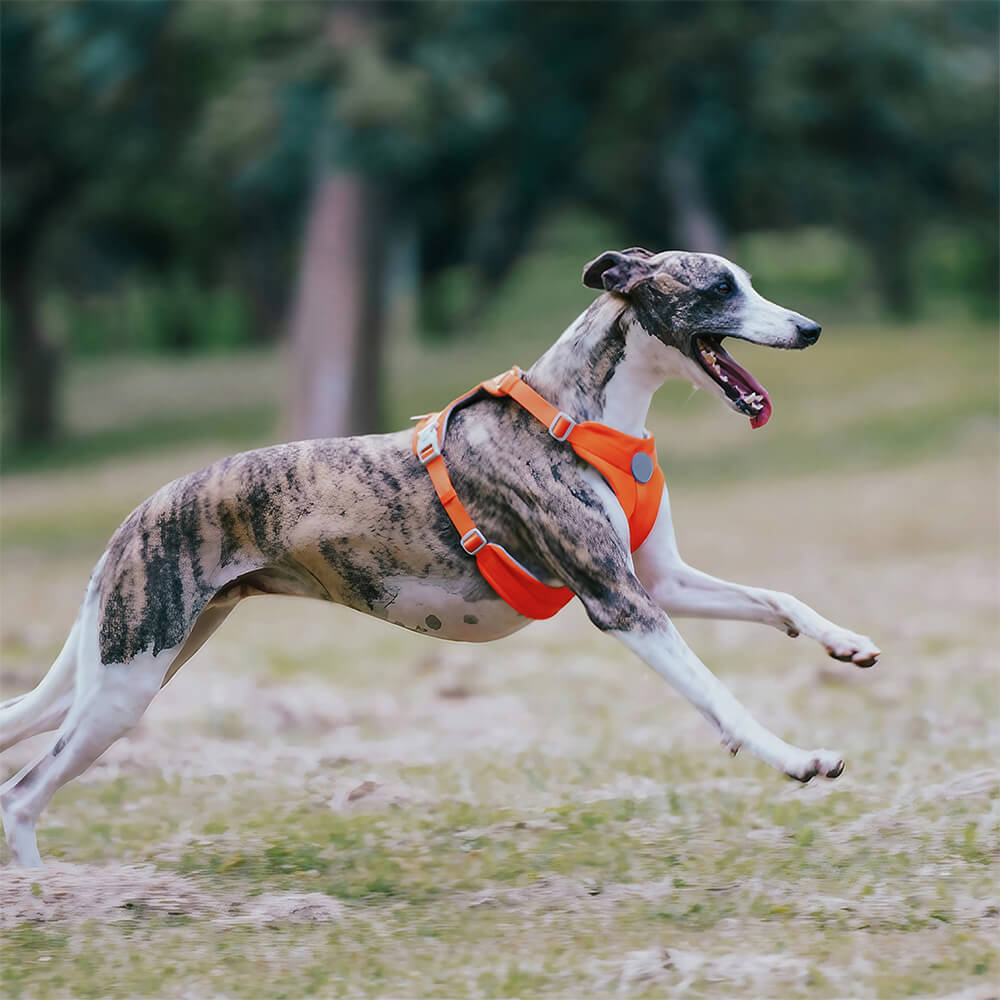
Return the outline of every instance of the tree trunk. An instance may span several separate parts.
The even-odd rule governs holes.
[[[57,426],[56,399],[60,362],[58,350],[43,334],[34,287],[30,252],[23,252],[13,261],[8,251],[4,271],[4,293],[10,317],[10,354],[13,373],[13,440],[16,445],[33,445],[49,441],[54,437]]]
[[[380,409],[379,376],[384,318],[383,276],[385,260],[384,207],[376,185],[353,173],[324,173],[318,181],[309,213],[297,294],[291,322],[292,374],[287,410],[289,434],[294,438],[338,436],[376,431],[379,427]]]
[[[883,304],[891,316],[899,320],[911,319],[917,313],[917,304],[908,250],[911,244],[905,236],[901,239],[876,240],[869,242],[869,250]]]
[[[683,248],[691,251],[720,253],[724,248],[724,236],[721,224],[711,205],[694,157],[681,152],[671,151],[664,158],[662,181],[664,195],[670,207],[676,233]]]

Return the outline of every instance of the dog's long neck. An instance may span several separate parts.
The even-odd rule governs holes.
[[[574,419],[601,422],[632,436],[642,437],[651,398],[665,378],[656,354],[657,342],[640,328],[623,299],[607,293],[598,298],[563,334],[528,371],[527,380],[541,395]]]

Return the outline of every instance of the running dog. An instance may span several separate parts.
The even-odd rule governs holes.
[[[671,621],[674,615],[754,621],[813,638],[835,659],[871,667],[881,652],[869,638],[838,627],[789,594],[726,582],[688,567],[678,554],[666,488],[661,488],[644,541],[630,552],[630,521],[610,480],[567,445],[567,428],[587,421],[624,440],[649,441],[644,426],[652,395],[667,378],[685,378],[762,427],[772,412],[766,391],[722,347],[725,337],[775,348],[802,349],[818,341],[819,325],[758,295],[745,271],[717,255],[632,249],[605,253],[584,268],[583,284],[602,293],[527,372],[508,373],[510,383],[523,383],[558,415],[548,429],[515,400],[480,392],[449,411],[447,443],[434,421],[438,453],[447,457],[452,491],[445,496],[429,476],[411,432],[283,444],[229,457],[165,486],[129,515],[96,565],[77,618],[53,667],[33,691],[0,705],[0,750],[37,733],[59,729],[46,752],[0,787],[0,808],[13,861],[24,866],[40,865],[35,823],[56,789],[82,772],[139,719],[159,689],[197,651],[241,599],[260,594],[296,595],[335,602],[412,630],[460,641],[488,641],[511,634],[531,622],[488,583],[475,556],[488,537],[519,573],[547,587],[564,587],[579,599],[594,625],[622,642],[684,695],[718,731],[722,744],[734,754],[742,747],[793,779],[836,778],[844,767],[840,753],[792,747],[759,724],[686,645]],[[477,519],[471,546],[446,508],[452,492]],[[633,464],[637,483],[649,480],[651,462]]]

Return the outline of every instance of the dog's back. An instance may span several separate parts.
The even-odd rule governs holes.
[[[208,604],[228,605],[253,594],[286,594],[334,601],[412,629],[455,638],[495,638],[518,624],[475,571],[475,563],[457,548],[451,528],[410,449],[409,435],[405,433],[284,444],[235,455],[168,484],[133,511],[113,535],[98,575],[101,662],[126,663],[143,651],[157,653],[181,643]],[[504,621],[498,628],[487,628],[482,611],[476,604],[496,605]],[[445,604],[461,610],[448,629]]]

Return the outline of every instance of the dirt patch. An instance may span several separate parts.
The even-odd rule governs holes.
[[[206,891],[193,879],[147,866],[100,866],[53,863],[40,870],[5,869],[0,887],[0,928],[8,929],[20,924],[83,923],[92,920],[108,923],[140,919],[151,914],[176,917],[211,917],[215,923],[266,926],[284,923],[319,923],[341,920],[346,908],[337,900],[321,893],[269,893],[247,898]]]
[[[641,882],[604,885],[597,879],[575,879],[553,873],[541,873],[531,885],[505,889],[490,889],[467,894],[460,902],[468,908],[473,909],[482,907],[514,910],[532,916],[553,912],[564,915],[568,912],[610,916],[624,903],[636,900],[659,903],[673,894],[672,877]]]
[[[345,917],[345,906],[337,900],[323,894],[315,893],[266,893],[248,900],[241,906],[231,908],[228,915],[229,922],[266,926],[288,923],[322,923],[338,921]]]
[[[540,874],[532,885],[507,889],[489,889],[468,894],[460,903],[469,908],[494,908],[515,909],[521,912],[535,914],[553,909],[563,912],[571,910],[594,909],[599,905],[595,900],[601,893],[596,883],[589,883],[553,874]]]
[[[429,801],[429,797],[418,789],[407,785],[400,781],[374,775],[359,782],[355,776],[347,776],[332,782],[332,793],[327,800],[327,806],[333,811],[339,813],[350,813],[423,804]]]
[[[173,873],[159,871],[151,866],[106,867],[53,863],[40,870],[6,869],[0,888],[0,926],[10,927],[23,922],[46,923],[56,921],[82,922],[93,919],[105,922],[132,919],[148,911],[168,915],[199,916],[215,914],[219,909],[218,899],[203,891],[190,880]]]
[[[924,798],[934,799],[939,797],[950,800],[969,798],[995,798],[1000,791],[1000,769],[982,769],[961,774],[945,783],[924,788]]]
[[[711,982],[742,983],[749,988],[748,995],[767,996],[775,981],[801,989],[809,984],[810,966],[806,960],[789,955],[739,952],[715,957],[695,950],[661,946],[628,952],[617,968],[607,969],[601,979],[603,988],[620,996],[664,990],[674,996],[686,992],[699,978]]]

